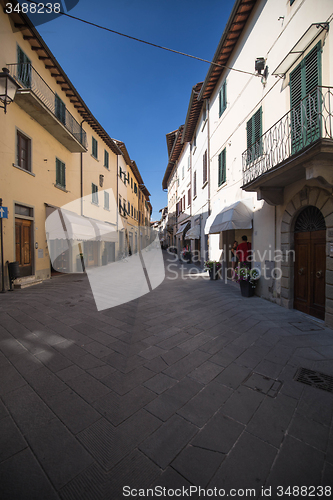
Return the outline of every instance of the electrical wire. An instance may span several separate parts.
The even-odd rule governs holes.
[[[248,74],[252,76],[262,76],[255,73],[250,72],[243,70],[238,69],[224,65],[211,61],[173,49],[166,47],[129,35],[111,29],[86,20],[80,18],[69,14],[62,11],[61,10],[58,14],[97,28],[141,43],[170,52],[207,63],[221,68],[224,68],[241,73]],[[40,5],[46,6],[40,2],[36,2],[32,0],[25,0],[31,4]]]

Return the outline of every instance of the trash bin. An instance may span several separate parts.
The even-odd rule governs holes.
[[[10,290],[12,290],[12,284],[15,279],[20,277],[20,275],[19,262],[17,261],[9,263],[8,264],[8,270],[10,286]]]

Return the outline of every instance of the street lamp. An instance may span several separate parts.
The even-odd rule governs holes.
[[[7,105],[11,103],[14,99],[17,90],[20,86],[10,74],[8,68],[2,68],[2,72],[0,74],[0,100],[4,105],[0,105],[1,109],[3,107],[5,114],[6,112]]]

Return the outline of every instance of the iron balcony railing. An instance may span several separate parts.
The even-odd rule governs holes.
[[[242,154],[243,186],[256,179],[260,176],[294,155],[301,152],[320,138],[333,138],[333,87],[328,87],[318,86],[309,94],[295,107],[289,111]]]
[[[39,99],[53,114],[75,138],[83,147],[87,148],[87,140],[86,133],[65,106],[65,105],[57,95],[53,91],[39,74],[30,63],[24,63],[20,64],[8,64],[7,66],[11,75],[15,78],[22,88],[31,90]]]

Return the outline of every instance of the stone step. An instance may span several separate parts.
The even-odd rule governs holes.
[[[17,278],[13,283],[14,290],[15,289],[23,289],[28,287],[31,286],[42,283],[43,280],[40,279],[35,276],[26,276],[28,277]]]

